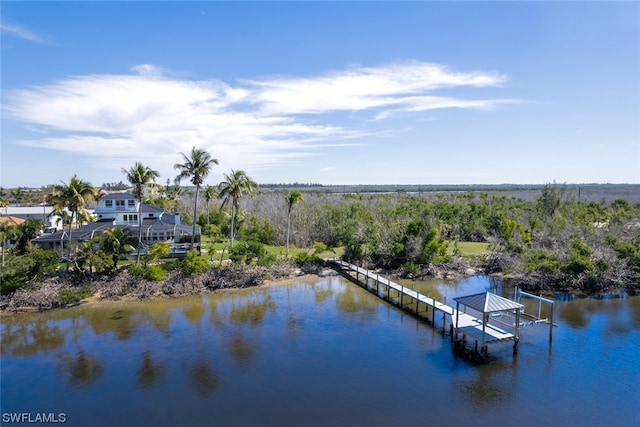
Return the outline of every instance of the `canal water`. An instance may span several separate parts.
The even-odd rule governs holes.
[[[392,306],[336,275],[266,287],[193,297],[137,302],[108,302],[40,313],[12,315],[1,319],[1,408],[3,425],[12,425],[9,417],[50,417],[71,426],[376,426],[475,425],[640,426],[640,297],[610,295],[599,298],[560,298],[556,304],[556,324],[551,347],[547,325],[525,326],[517,357],[512,354],[510,342],[490,345],[491,364],[476,366],[454,356],[449,336],[443,336],[439,319],[434,327]],[[507,297],[513,290],[500,281],[479,276],[457,281],[404,282],[434,296],[452,298],[490,289]]]

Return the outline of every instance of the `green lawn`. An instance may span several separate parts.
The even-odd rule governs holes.
[[[471,257],[474,256],[485,255],[490,252],[488,243],[478,242],[458,242],[457,245],[461,256],[467,256]],[[448,251],[452,255],[455,248],[454,242],[449,242]]]
[[[203,236],[202,241],[203,256],[209,256],[209,251],[212,250],[216,251],[216,255],[214,255],[214,259],[219,259],[220,255],[220,251],[225,250],[223,259],[228,259],[229,241],[221,242],[216,242],[212,244],[208,236]],[[265,245],[265,248],[268,253],[278,258],[285,258],[286,250],[285,246]],[[336,248],[335,252],[328,251],[318,254],[322,258],[327,258],[340,257],[344,252],[344,248],[340,247],[341,248]],[[313,249],[309,249],[297,248],[290,245],[289,256],[294,259],[297,254],[302,252],[313,251]],[[203,255],[205,251],[207,255]]]
[[[458,242],[457,245],[461,256],[469,256],[469,257],[485,255],[490,252],[488,243],[478,242]],[[285,246],[264,245],[269,253],[277,257],[284,257],[286,252]],[[330,251],[326,251],[318,255],[322,258],[327,258],[340,257],[344,252],[344,247],[335,248],[335,253]],[[219,260],[219,253],[224,247],[225,251],[224,259],[228,258],[229,241],[225,242],[218,242],[213,245],[214,250],[218,252],[217,256]],[[300,252],[312,251],[314,249],[303,249],[290,246],[289,256],[293,258]],[[203,250],[208,251],[211,247],[207,237],[204,236],[202,244]],[[455,243],[451,240],[448,247],[448,253],[452,255],[455,248]]]

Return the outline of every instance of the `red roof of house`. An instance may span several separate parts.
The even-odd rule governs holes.
[[[0,215],[0,223],[6,223],[10,225],[19,225],[25,222],[25,220],[17,217],[11,216],[6,216],[2,215],[1,217]]]

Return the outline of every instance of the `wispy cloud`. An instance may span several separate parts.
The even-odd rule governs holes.
[[[358,139],[374,134],[365,127],[373,119],[380,121],[398,114],[413,114],[445,108],[487,109],[516,100],[494,99],[467,99],[434,95],[439,90],[449,88],[469,88],[499,86],[507,82],[507,76],[493,72],[456,72],[442,65],[417,62],[405,62],[379,67],[355,67],[314,77],[274,77],[239,81],[233,85],[217,80],[189,80],[171,77],[160,68],[146,63],[132,67],[129,74],[93,75],[75,76],[46,85],[15,90],[9,93],[4,109],[8,116],[48,132],[21,143],[26,145],[75,153],[98,158],[144,160],[162,171],[162,162],[167,169],[174,163],[176,152],[186,152],[193,146],[209,149],[224,166],[243,169],[276,167],[288,164],[328,146],[358,143]],[[335,124],[333,112],[362,111],[369,114],[369,118],[351,128]],[[378,126],[376,132],[387,132]]]
[[[411,61],[379,67],[353,67],[345,71],[329,73],[318,78],[299,78],[291,77],[271,78],[263,80],[247,80],[241,81],[255,91],[255,102],[261,105],[265,112],[280,114],[315,114],[332,111],[350,111],[405,106],[416,103],[418,95],[428,93],[438,89],[468,86],[472,87],[497,86],[507,81],[506,75],[493,72],[484,73],[478,72],[461,73],[453,71],[443,65]]]
[[[2,23],[0,26],[0,31],[5,35],[16,37],[35,43],[42,44],[46,43],[46,40],[42,37],[34,32],[24,27],[16,25],[8,25]]]

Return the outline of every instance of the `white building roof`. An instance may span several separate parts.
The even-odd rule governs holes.
[[[455,301],[461,304],[483,313],[488,313],[513,310],[516,309],[523,308],[523,305],[509,299],[487,292],[484,293],[476,294],[462,297],[454,298]]]
[[[45,205],[44,207],[40,205],[38,206],[11,206],[0,208],[3,214],[6,212],[7,215],[15,216],[18,215],[41,215],[44,213],[48,214],[54,211],[53,206]]]

